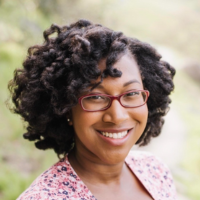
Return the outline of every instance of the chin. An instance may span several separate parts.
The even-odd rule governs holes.
[[[103,161],[103,163],[110,165],[118,164],[119,163],[124,162],[124,161],[128,154],[131,149],[130,147],[130,149],[126,149],[122,150],[117,149],[105,152],[103,155],[99,155],[98,157]]]

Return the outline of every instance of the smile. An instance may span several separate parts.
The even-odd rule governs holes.
[[[103,136],[115,139],[119,139],[123,138],[128,134],[128,130],[126,131],[124,131],[116,133],[102,132],[100,132]]]

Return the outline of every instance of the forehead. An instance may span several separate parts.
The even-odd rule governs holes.
[[[141,75],[140,72],[139,67],[135,58],[132,56],[128,54],[126,54],[121,57],[120,58],[112,67],[117,69],[121,71],[122,73],[122,77],[126,76],[127,78],[130,77],[130,78],[133,77],[140,79],[141,79]],[[102,72],[106,69],[106,59],[101,59],[98,65],[98,66]]]
[[[121,71],[122,73],[121,77],[113,77],[109,76],[105,78],[104,78],[102,83],[95,87],[97,90],[97,88],[107,90],[118,93],[129,85],[132,89],[143,89],[143,85],[140,73],[139,67],[135,59],[131,57],[128,55],[123,55],[112,67],[117,69]],[[102,72],[105,68],[106,70],[106,59],[104,59],[100,61],[98,66],[101,70]],[[100,76],[99,79],[96,81],[99,82],[100,80]]]

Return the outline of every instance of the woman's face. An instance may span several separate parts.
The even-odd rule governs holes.
[[[86,158],[102,164],[116,164],[123,161],[132,147],[143,133],[147,122],[148,113],[147,104],[137,108],[124,108],[116,99],[112,103],[111,107],[104,111],[90,112],[84,111],[79,104],[72,108],[72,122],[75,133],[76,150],[78,154],[83,156]],[[138,65],[134,59],[127,55],[123,55],[113,67],[118,69],[122,72],[122,76],[118,78],[106,77],[99,86],[93,89],[90,93],[98,93],[111,95],[115,96],[134,89],[143,90],[143,85]],[[127,134],[127,135],[119,139],[110,138],[102,135],[101,132],[116,133],[122,132]],[[101,70],[105,69],[105,60],[103,60],[98,64]]]

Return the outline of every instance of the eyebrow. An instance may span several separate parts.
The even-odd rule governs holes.
[[[133,83],[139,83],[140,85],[140,82],[138,80],[134,79],[132,80],[131,80],[123,84],[123,88],[124,87]]]
[[[140,82],[138,80],[134,79],[132,80],[131,80],[123,84],[123,87],[125,87],[133,83],[139,83],[140,85]],[[94,88],[103,88],[101,89],[105,88],[103,86],[99,84],[99,85]]]

